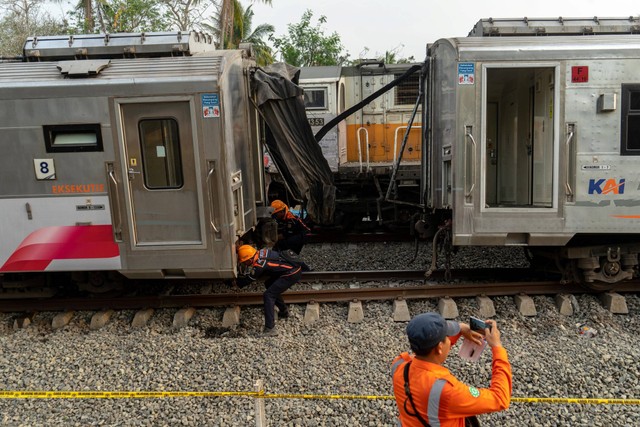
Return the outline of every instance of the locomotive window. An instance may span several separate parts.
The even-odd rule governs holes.
[[[304,89],[304,101],[306,109],[327,109],[327,88],[312,88],[310,89]]]
[[[416,73],[411,75],[406,79],[400,83],[395,88],[394,105],[415,105],[419,92],[419,74]],[[394,79],[399,77],[403,74],[394,75]]]
[[[640,85],[622,85],[622,104],[621,143],[621,155],[640,155]]]
[[[139,128],[145,186],[150,189],[163,189],[180,188],[183,184],[183,179],[177,123],[175,119],[148,119],[140,121]]]
[[[77,125],[47,125],[43,126],[45,144],[47,152],[74,152],[103,151],[103,145],[101,135],[101,129],[99,124],[79,124]]]

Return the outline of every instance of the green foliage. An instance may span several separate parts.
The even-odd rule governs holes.
[[[262,66],[270,64],[274,62],[273,54],[271,49],[267,44],[264,38],[272,34],[275,30],[274,26],[270,24],[259,24],[252,32],[252,24],[254,13],[249,6],[242,14],[242,30],[240,40],[243,43],[252,43],[257,65]],[[234,35],[238,34],[235,30]]]
[[[327,20],[325,16],[320,16],[316,25],[312,27],[311,20],[314,13],[310,10],[306,10],[302,16],[300,23],[288,25],[288,35],[281,37],[276,37],[272,35],[270,38],[274,45],[280,52],[282,60],[292,65],[299,66],[338,65],[343,63],[347,59],[348,54],[340,56],[343,49],[339,35],[335,32],[328,36],[325,35],[322,26]]]
[[[93,6],[91,19],[87,19],[85,3],[81,1],[68,15],[72,32],[79,33],[105,33],[159,31],[171,31],[171,24],[167,10],[155,0],[97,0]]]
[[[225,49],[237,49],[241,43],[252,43],[257,66],[263,66],[274,62],[272,50],[268,45],[264,39],[270,35],[275,31],[273,25],[267,24],[261,24],[252,30],[254,13],[250,6],[245,10],[241,3],[237,0],[232,0],[233,4],[229,6],[233,11],[233,26],[232,31],[219,42],[219,46]],[[223,36],[221,29],[220,16],[222,9],[219,8],[217,17],[213,19],[214,25],[204,25],[205,29],[214,35],[219,41]],[[264,3],[270,4],[270,1],[265,0]]]
[[[13,57],[21,55],[26,39],[31,36],[38,36],[64,34],[67,32],[66,23],[59,19],[54,18],[49,14],[41,11],[45,4],[45,0],[21,0],[23,1],[5,2],[2,4],[4,12],[0,21],[0,56],[5,57]]]

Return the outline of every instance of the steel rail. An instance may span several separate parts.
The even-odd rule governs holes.
[[[553,295],[561,293],[599,293],[575,284],[562,285],[555,281],[537,282],[473,283],[441,284],[432,284],[413,286],[369,288],[351,288],[308,290],[289,290],[283,296],[287,303],[331,302],[392,300],[397,299],[419,299],[445,297],[505,296],[521,294],[534,295]],[[45,299],[41,300],[0,300],[0,312],[23,312],[73,310],[132,309],[150,308],[217,307],[263,305],[263,297],[261,292],[240,292],[208,294],[134,296],[94,298]],[[640,281],[617,283],[612,290],[619,292],[637,292],[640,288]]]
[[[380,270],[358,271],[312,271],[303,273],[301,281],[308,281],[330,282],[367,281],[408,280],[412,281],[419,280],[443,280],[445,276],[445,270],[437,270],[427,277],[425,276],[426,270],[419,270]],[[451,270],[451,277],[455,280],[514,280],[530,278],[539,278],[546,274],[527,268],[482,268],[480,269],[457,269]]]

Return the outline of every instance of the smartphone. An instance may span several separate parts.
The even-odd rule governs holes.
[[[483,334],[485,333],[485,329],[488,328],[491,330],[491,325],[488,325],[483,321],[475,317],[471,316],[470,317],[470,329],[479,332]]]

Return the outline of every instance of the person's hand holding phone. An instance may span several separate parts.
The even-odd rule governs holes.
[[[478,345],[482,345],[483,335],[481,332],[473,330],[472,329],[469,324],[464,323],[459,321],[460,329],[461,333],[464,338],[469,340]]]
[[[500,333],[494,320],[490,320],[484,321],[475,317],[471,316],[470,319],[470,326],[471,330],[476,331],[481,334],[482,334],[484,338],[491,347],[497,346],[501,346]]]
[[[502,345],[501,340],[501,336],[500,332],[497,327],[497,323],[493,320],[486,320],[487,329],[485,329],[485,334],[484,338],[487,342],[490,347],[501,347]]]

